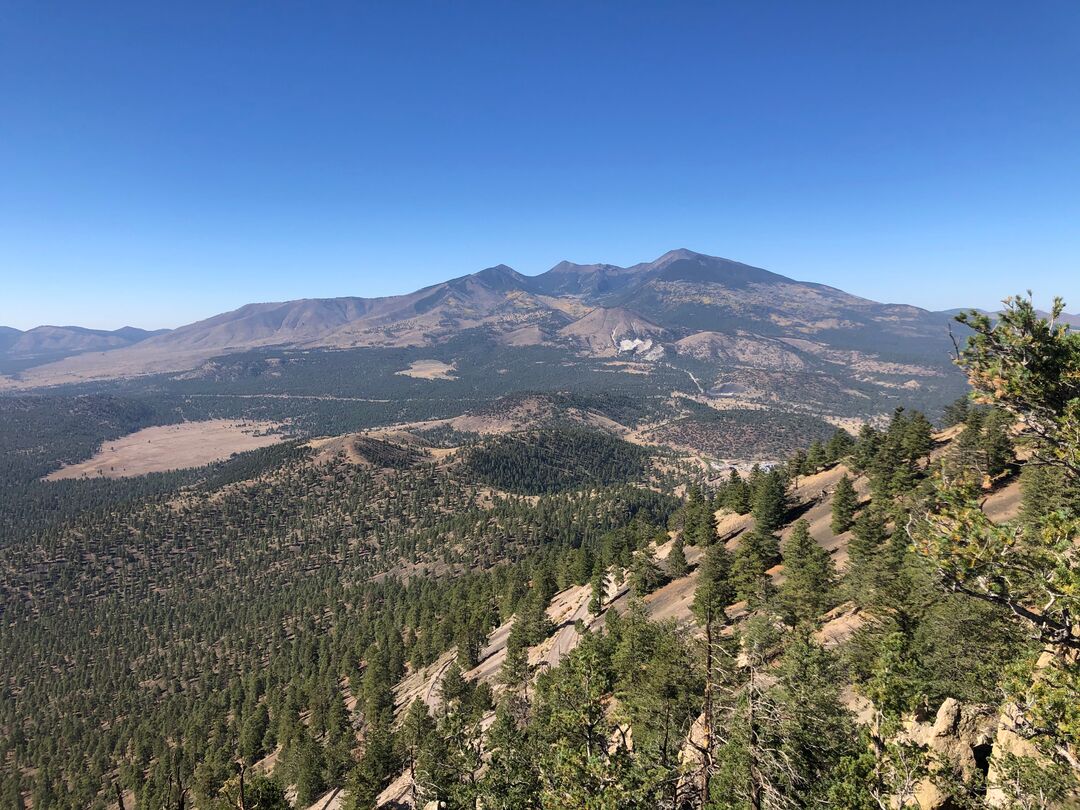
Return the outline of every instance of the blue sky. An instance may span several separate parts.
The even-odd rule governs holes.
[[[94,327],[175,326],[256,300],[399,293],[501,262],[533,275],[562,259],[634,263],[679,246],[732,258],[874,298],[931,307],[984,306],[1030,286],[1041,300],[1059,292],[1080,311],[1080,3],[1070,0],[1011,2],[466,3],[54,3],[11,0],[0,5],[0,324],[75,323]]]

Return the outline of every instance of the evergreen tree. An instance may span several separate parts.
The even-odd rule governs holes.
[[[671,548],[666,559],[667,569],[669,576],[673,579],[678,579],[686,575],[689,569],[688,563],[685,554],[683,541],[681,535],[676,535]]]
[[[835,567],[829,554],[813,540],[809,533],[809,523],[800,519],[794,525],[784,549],[784,583],[780,590],[781,603],[786,606],[791,624],[815,619],[832,607],[835,601]]]
[[[693,612],[703,626],[717,622],[722,623],[726,621],[725,609],[735,601],[736,594],[731,578],[732,561],[731,556],[723,544],[715,543],[707,549],[699,568],[692,606]]]
[[[902,445],[905,459],[911,463],[928,456],[933,446],[933,426],[922,412],[914,411],[908,418],[903,430]]]
[[[613,726],[605,707],[611,684],[610,664],[605,656],[605,641],[589,633],[567,657],[556,675],[544,674],[538,685],[538,716],[544,717],[543,746],[540,751],[541,803],[544,808],[583,808],[644,810],[654,808],[661,798],[666,772],[636,755],[624,733]]]
[[[380,722],[365,729],[363,752],[360,759],[346,777],[344,810],[370,810],[375,807],[377,798],[391,778],[399,772],[401,767],[401,760],[396,752],[393,737],[387,726]]]
[[[823,443],[819,440],[814,440],[811,444],[806,454],[805,469],[807,474],[813,474],[819,471],[828,461],[827,454]]]
[[[643,597],[652,592],[667,582],[668,578],[657,562],[650,543],[635,553],[631,570],[631,585],[638,596]]]
[[[858,505],[858,497],[850,480],[846,474],[838,480],[833,496],[831,522],[831,529],[834,534],[841,534],[851,528]]]
[[[261,704],[253,708],[245,715],[240,736],[240,755],[247,764],[252,764],[263,752],[263,741],[270,727],[270,719],[266,704]]]
[[[786,483],[778,471],[772,471],[762,476],[760,484],[755,493],[752,512],[755,529],[762,534],[771,534],[778,530],[783,523],[787,510],[787,502]]]
[[[852,469],[861,473],[869,471],[877,457],[883,438],[881,433],[868,424],[862,424],[852,455],[851,464]]]
[[[1080,692],[1080,623],[1080,568],[1074,540],[1080,533],[1080,515],[1070,509],[1051,512],[1018,537],[1013,526],[994,524],[981,508],[978,481],[936,478],[930,502],[912,531],[918,548],[948,588],[1003,606],[1037,632],[1044,645],[1038,671],[1014,694],[1017,714],[1047,754],[1074,767],[1080,759],[1080,725],[1062,716],[1061,706],[1075,705],[1075,695]],[[1029,298],[1006,298],[1004,309],[995,320],[974,311],[958,318],[974,331],[959,359],[977,396],[1007,411],[1017,422],[1035,463],[1056,467],[1071,485],[1080,481],[1080,336],[1059,322],[1065,303],[1056,298],[1048,320],[1038,313]]]
[[[708,548],[700,567],[693,602],[691,607],[704,632],[705,672],[703,719],[701,751],[703,757],[702,774],[702,796],[708,796],[710,781],[715,770],[716,726],[720,698],[719,691],[725,679],[726,666],[731,656],[725,646],[720,630],[727,620],[726,608],[734,601],[736,595],[731,576],[732,565],[730,555],[722,544],[716,543]]]
[[[750,488],[736,470],[732,469],[729,475],[729,479],[725,488],[722,501],[723,507],[737,514],[747,514],[751,508],[751,495]]]
[[[825,449],[827,463],[832,464],[840,461],[849,455],[855,447],[855,440],[847,430],[841,429],[837,429],[830,438],[827,443]]]
[[[444,707],[447,711],[451,705],[459,702],[468,694],[469,684],[464,677],[460,666],[455,659],[448,667],[440,682],[440,691]]]
[[[302,728],[297,733],[285,754],[287,771],[296,787],[296,800],[299,805],[305,807],[313,803],[327,788],[325,777],[325,756],[321,745],[311,737],[307,730]]]
[[[485,742],[489,757],[488,767],[479,787],[482,806],[494,810],[539,810],[541,783],[534,742],[525,718],[527,714],[527,706],[523,698],[511,695],[504,699],[497,709],[495,720],[488,732]]]
[[[773,591],[773,585],[767,571],[780,561],[779,541],[775,535],[761,531],[755,528],[744,534],[735,554],[732,569],[732,578],[738,598],[746,600],[755,607],[767,601]]]
[[[520,693],[524,692],[531,677],[531,672],[528,660],[528,651],[520,633],[515,633],[512,627],[507,642],[505,657],[499,675],[499,682],[505,686],[510,692]]]
[[[412,785],[413,804],[421,806],[427,801],[430,790],[424,772],[426,751],[430,739],[436,735],[436,728],[426,705],[420,698],[416,698],[410,705],[402,722],[399,738],[404,765],[409,774]]]
[[[591,582],[591,594],[589,604],[589,612],[595,615],[599,615],[604,609],[606,602],[606,593],[608,582],[608,578],[606,570],[603,566],[597,564]]]
[[[969,397],[963,396],[951,403],[944,409],[942,421],[942,425],[947,428],[966,423],[971,409],[971,405]]]
[[[882,509],[876,504],[872,504],[864,510],[853,523],[853,536],[848,545],[849,563],[849,570],[854,570],[864,565],[873,559],[888,538],[888,533],[886,517]]]
[[[991,479],[996,478],[1006,471],[1013,458],[1013,444],[1009,434],[1009,430],[1012,420],[1006,411],[999,408],[995,408],[990,410],[984,422],[982,441],[982,450],[984,461],[984,472]]]
[[[765,733],[783,754],[776,761],[782,765],[768,779],[782,791],[786,799],[802,807],[827,806],[829,789],[839,763],[846,758],[857,755],[859,742],[854,717],[843,705],[841,698],[842,673],[833,657],[812,639],[809,627],[801,626],[786,644],[778,668],[779,680],[771,696],[779,723],[765,727]]]

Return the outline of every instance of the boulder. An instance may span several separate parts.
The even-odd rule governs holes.
[[[933,773],[939,773],[944,769],[952,769],[966,785],[986,775],[998,722],[996,713],[987,707],[977,706],[965,706],[953,698],[948,698],[940,706],[932,723],[912,723],[906,733],[907,739],[926,747],[931,759],[930,768]],[[927,778],[920,783],[916,791],[916,799],[921,810],[949,810],[953,805],[952,800],[935,782],[933,778]]]

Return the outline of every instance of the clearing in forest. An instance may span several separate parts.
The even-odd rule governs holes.
[[[100,477],[118,478],[201,466],[228,458],[234,454],[263,447],[282,441],[284,436],[267,432],[277,427],[276,423],[218,419],[145,428],[117,439],[104,442],[100,450],[90,459],[60,468],[47,476],[46,480]]]
[[[453,363],[448,364],[434,359],[414,360],[408,368],[396,372],[396,374],[413,377],[418,379],[437,380],[452,380],[456,378],[453,372],[457,369]]]

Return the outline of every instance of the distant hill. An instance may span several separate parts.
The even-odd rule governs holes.
[[[150,331],[127,326],[116,330],[98,330],[75,326],[58,326],[44,325],[24,331],[8,327],[0,327],[0,373],[47,363],[88,352],[104,352],[135,345],[153,336],[163,334],[169,330]]]

